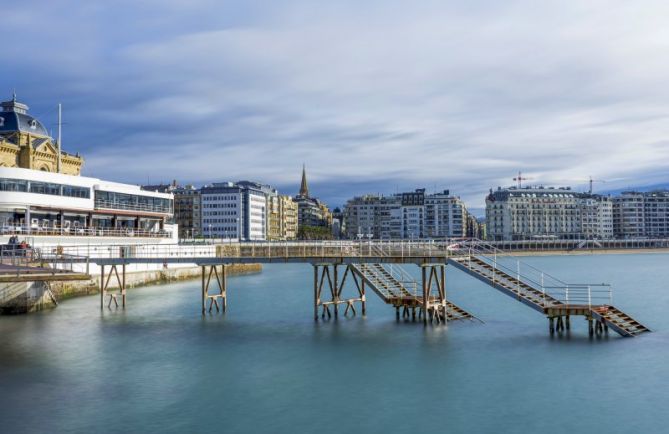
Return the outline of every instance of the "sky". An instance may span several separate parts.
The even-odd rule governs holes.
[[[4,51],[0,65],[0,99],[9,99],[13,91],[55,135],[57,104],[63,103],[63,149],[85,156],[84,175],[134,183],[196,183],[249,179],[277,186],[285,194],[298,193],[302,164],[306,164],[311,192],[335,206],[364,193],[390,194],[424,187],[429,192],[446,189],[463,198],[471,209],[482,209],[487,189],[515,184],[512,178],[521,170],[527,184],[566,185],[585,191],[590,176],[599,181],[594,189],[602,191],[661,184],[669,181],[669,25],[669,3],[662,1],[418,1],[181,0],[111,1],[26,0],[3,3],[0,33]]]

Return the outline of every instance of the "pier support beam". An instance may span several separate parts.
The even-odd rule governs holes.
[[[202,266],[202,276],[201,299],[202,314],[205,315],[207,308],[207,300],[209,300],[208,310],[210,313],[215,305],[217,312],[226,312],[227,308],[227,278],[226,265],[224,264],[219,265],[208,266]],[[212,281],[213,276],[217,282],[218,292],[210,293],[210,285]],[[219,300],[221,304],[219,308]]]
[[[112,265],[105,279],[105,266],[101,264],[100,293],[100,306],[102,310],[104,307],[105,299],[108,295],[109,300],[107,307],[111,308],[112,301],[115,305],[115,307],[119,307],[118,298],[119,294],[121,297],[121,307],[125,308],[126,304],[126,264],[121,264],[121,274],[119,274],[118,265]],[[118,285],[118,292],[112,292],[109,287],[113,275],[115,277]]]
[[[334,315],[335,319],[338,318],[338,309],[340,304],[346,305],[343,315],[347,316],[350,313],[354,315],[357,313],[355,303],[360,303],[362,314],[366,315],[366,298],[364,281],[356,276],[351,267],[347,265],[329,264],[314,264],[314,319],[318,321],[318,314],[319,306],[323,307],[321,315],[323,319],[326,317],[330,318]],[[350,298],[343,298],[342,295],[349,275],[354,283],[357,294],[358,295]],[[323,291],[324,287],[329,290],[330,300],[323,300]],[[339,267],[345,267],[344,271],[340,279]]]
[[[426,326],[428,322],[434,322],[438,323],[442,322],[446,323],[447,319],[446,291],[445,280],[445,264],[421,264],[422,288],[422,304],[421,309],[423,312],[423,321]]]

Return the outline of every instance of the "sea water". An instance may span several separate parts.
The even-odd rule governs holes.
[[[669,433],[669,315],[669,270],[667,254],[624,254],[616,255],[545,256],[522,259],[566,281],[612,283],[614,304],[654,331],[636,338],[622,338],[611,331],[604,337],[589,337],[585,320],[573,317],[570,333],[549,335],[547,318],[458,270],[447,267],[448,298],[483,320],[455,322],[442,326],[396,321],[394,309],[383,303],[369,290],[367,315],[314,322],[313,317],[313,269],[308,264],[266,265],[260,274],[229,277],[228,313],[201,316],[199,280],[129,290],[127,309],[99,309],[99,295],[63,301],[56,309],[29,315],[0,318],[0,433],[131,433],[344,433],[661,433]],[[418,276],[417,266],[405,266]]]

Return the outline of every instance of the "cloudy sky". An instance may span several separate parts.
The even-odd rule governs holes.
[[[106,1],[27,0],[2,3],[0,90],[8,98],[13,90],[55,134],[57,102],[64,103],[64,149],[85,155],[85,174],[136,183],[171,181],[202,183],[218,180],[252,179],[272,184],[289,194],[298,191],[301,163],[306,163],[312,191],[335,206],[361,193],[390,193],[424,186],[430,191],[448,188],[465,199],[471,208],[482,208],[485,192],[491,187],[514,184],[511,178],[520,170],[535,183],[569,185],[584,189],[588,176],[608,182],[594,185],[600,191],[669,182],[669,25],[669,4],[665,1],[398,1],[158,0]]]

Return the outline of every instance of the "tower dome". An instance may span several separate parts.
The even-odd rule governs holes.
[[[16,98],[16,93],[11,100],[0,103],[0,134],[20,132],[38,136],[50,137],[46,129],[40,121],[28,114],[29,107],[25,104],[18,102]]]

